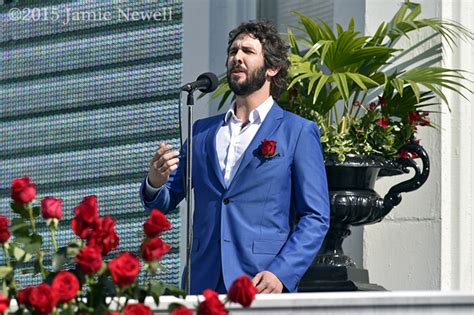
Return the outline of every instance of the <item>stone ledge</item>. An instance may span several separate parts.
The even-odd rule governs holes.
[[[342,292],[320,293],[305,293],[274,295],[258,295],[251,308],[245,309],[233,303],[229,308],[232,314],[336,314],[440,314],[474,314],[474,292],[446,291],[399,291],[397,292]],[[175,302],[183,304],[189,307],[195,307],[197,303],[197,296],[190,296],[184,301],[169,296],[165,296],[160,299],[160,304],[157,308],[150,297],[145,303],[154,308],[154,314],[167,314],[167,308],[169,304]],[[201,295],[198,300],[204,300]]]

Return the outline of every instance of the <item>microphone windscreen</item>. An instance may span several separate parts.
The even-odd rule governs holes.
[[[218,79],[216,75],[214,73],[210,72],[206,72],[198,76],[197,81],[202,80],[208,80],[209,82],[209,84],[204,87],[198,89],[202,92],[205,93],[207,93],[212,92],[217,89],[218,85]]]

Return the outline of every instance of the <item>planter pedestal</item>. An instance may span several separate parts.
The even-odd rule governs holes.
[[[328,181],[330,208],[330,226],[322,247],[312,264],[301,280],[298,289],[301,292],[342,291],[364,291],[385,290],[382,286],[369,283],[368,271],[357,267],[353,260],[343,252],[342,245],[344,238],[350,235],[350,226],[370,224],[380,222],[393,208],[401,202],[401,193],[413,191],[422,186],[428,177],[429,173],[429,158],[425,150],[419,145],[413,142],[402,148],[421,158],[422,168],[411,158],[393,160],[374,155],[349,155],[343,163],[337,161],[335,157],[326,157],[326,169]],[[411,167],[414,171],[414,176],[410,179],[393,186],[383,198],[374,191],[375,180],[382,176],[391,176],[409,173]]]
[[[301,282],[299,288],[299,292],[316,292],[339,291],[385,291],[385,288],[376,284],[369,283],[368,270],[354,267],[338,266],[311,266],[305,275],[305,277]]]

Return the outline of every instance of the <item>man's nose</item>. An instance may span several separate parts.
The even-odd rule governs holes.
[[[240,50],[238,50],[235,55],[235,62],[239,64],[242,64],[243,60],[243,56],[244,56],[243,52]]]

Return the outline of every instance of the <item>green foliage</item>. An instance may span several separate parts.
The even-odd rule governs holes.
[[[397,155],[399,150],[417,131],[420,126],[431,126],[428,117],[431,111],[424,108],[438,103],[438,98],[447,104],[447,98],[443,91],[450,90],[463,96],[462,91],[471,92],[462,85],[465,79],[463,70],[427,66],[431,61],[439,56],[439,49],[429,49],[417,54],[417,62],[420,66],[409,69],[399,62],[399,57],[422,44],[416,43],[409,47],[396,47],[401,37],[408,37],[410,33],[425,28],[430,28],[436,35],[440,35],[452,47],[457,39],[474,39],[473,33],[458,23],[434,18],[418,19],[422,9],[419,4],[405,1],[389,23],[383,21],[372,36],[363,36],[354,30],[354,20],[350,20],[346,29],[337,24],[335,32],[322,20],[315,21],[300,13],[294,12],[299,18],[300,27],[296,28],[305,35],[298,38],[290,28],[288,32],[288,40],[290,47],[289,59],[291,63],[288,80],[288,89],[278,101],[286,109],[318,123],[321,129],[321,142],[326,153],[336,153],[342,161],[346,154],[377,153],[388,157]],[[226,83],[221,85],[215,97],[223,96],[220,107],[231,93]]]

